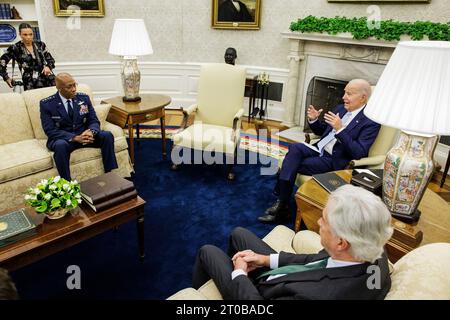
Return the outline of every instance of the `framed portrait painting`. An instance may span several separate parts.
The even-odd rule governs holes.
[[[261,4],[261,0],[212,0],[212,27],[219,29],[251,29],[256,30],[260,29]]]
[[[105,13],[104,6],[104,0],[53,0],[54,8],[54,12],[55,16],[73,16],[75,15],[91,17],[104,17]]]
[[[379,3],[385,2],[387,3],[392,2],[390,3],[395,3],[399,4],[404,3],[430,3],[431,0],[328,0],[328,2],[358,2],[362,3],[363,2],[368,3],[366,2]]]

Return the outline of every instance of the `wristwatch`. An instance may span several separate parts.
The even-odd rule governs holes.
[[[92,133],[95,137],[96,136],[98,132],[96,130],[90,129],[89,129]]]

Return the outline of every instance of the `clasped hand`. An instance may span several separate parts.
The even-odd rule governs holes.
[[[95,139],[94,138],[92,131],[90,129],[86,129],[81,135],[74,136],[73,140],[84,145],[88,144],[93,143]]]
[[[250,250],[245,250],[236,253],[232,258],[234,269],[241,269],[248,273],[260,267],[266,266],[270,266],[270,260],[269,256],[258,254]]]

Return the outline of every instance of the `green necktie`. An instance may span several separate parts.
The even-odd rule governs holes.
[[[263,273],[256,278],[258,279],[267,276],[281,274],[286,274],[290,273],[306,271],[318,269],[327,267],[326,266],[328,261],[328,258],[325,259],[316,261],[306,264],[303,265],[299,264],[288,265],[274,269],[271,270]]]

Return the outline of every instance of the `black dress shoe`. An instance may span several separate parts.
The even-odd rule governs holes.
[[[263,223],[272,223],[281,222],[288,219],[290,216],[290,212],[289,207],[287,204],[283,203],[279,200],[277,200],[272,207],[268,208],[263,216],[258,217],[258,221],[262,222]]]
[[[278,178],[277,176],[277,180],[273,190],[272,189],[272,194],[276,197],[278,198],[280,193],[280,183]]]

